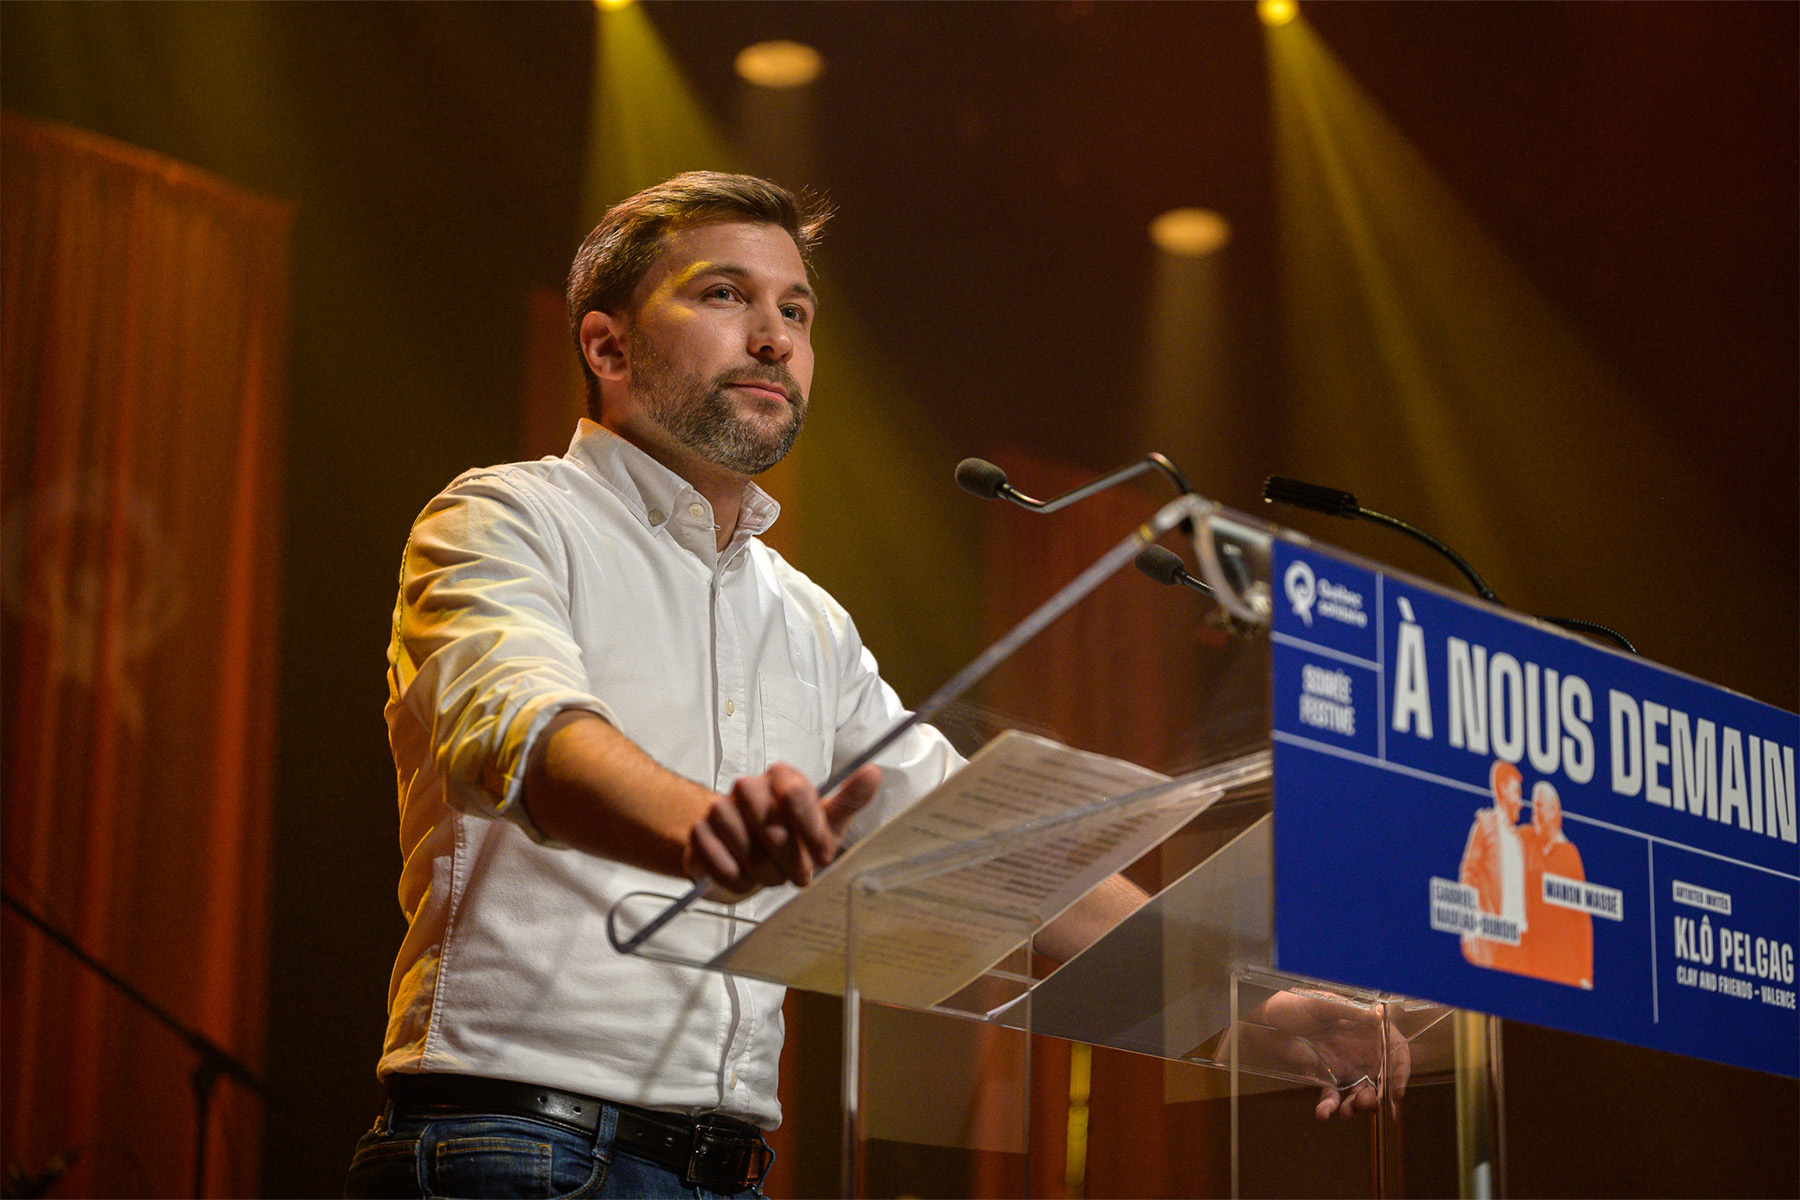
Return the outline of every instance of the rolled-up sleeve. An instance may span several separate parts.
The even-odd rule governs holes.
[[[617,724],[607,706],[590,692],[581,649],[572,635],[568,610],[568,555],[555,526],[529,494],[496,471],[465,476],[432,501],[415,523],[404,556],[390,652],[390,726],[397,752],[403,741],[418,739],[421,760],[414,769],[432,770],[441,784],[444,803],[463,813],[512,821],[537,842],[554,844],[532,824],[521,800],[525,769],[534,741],[557,713],[580,708]]]

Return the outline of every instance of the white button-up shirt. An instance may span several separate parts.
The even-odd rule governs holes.
[[[519,1080],[662,1110],[725,1113],[772,1128],[778,1121],[777,1066],[782,1034],[781,987],[615,953],[603,933],[607,911],[628,892],[680,893],[682,882],[544,842],[519,800],[532,742],[559,711],[581,708],[604,717],[667,769],[718,790],[784,760],[820,783],[905,714],[842,607],[757,539],[779,510],[759,488],[747,492],[737,534],[720,553],[709,503],[685,481],[603,427],[584,420],[566,456],[466,472],[426,507],[408,539],[394,623],[386,714],[399,782],[402,905],[410,924],[392,976],[382,1074],[437,1070]],[[882,793],[851,825],[852,838],[940,782],[961,763],[943,736],[923,725],[882,755]],[[724,921],[679,921],[656,940],[704,960],[744,931]],[[755,918],[791,894],[780,887],[738,904],[739,914]]]

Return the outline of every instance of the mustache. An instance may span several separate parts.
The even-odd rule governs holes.
[[[744,383],[756,383],[772,385],[780,388],[792,404],[804,404],[807,398],[790,371],[783,364],[771,364],[755,368],[735,370],[723,373],[713,380],[715,388]]]

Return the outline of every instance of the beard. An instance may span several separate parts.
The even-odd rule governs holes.
[[[696,373],[680,371],[673,363],[634,335],[629,349],[634,361],[633,384],[647,415],[673,439],[705,461],[744,476],[755,476],[773,467],[790,451],[804,423],[809,401],[784,364],[763,364],[726,371],[704,381]],[[769,418],[739,411],[740,400],[730,392],[732,383],[764,382],[782,387],[791,398],[782,417]]]

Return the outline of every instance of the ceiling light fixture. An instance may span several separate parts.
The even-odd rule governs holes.
[[[1264,24],[1270,27],[1278,27],[1293,21],[1298,14],[1298,5],[1296,0],[1257,0],[1257,14]]]
[[[1163,212],[1152,221],[1149,228],[1151,239],[1161,249],[1172,254],[1188,257],[1201,257],[1215,252],[1228,243],[1231,233],[1229,222],[1217,211],[1196,207],[1182,207]]]
[[[821,74],[824,65],[822,55],[811,46],[789,40],[773,40],[751,44],[736,55],[735,68],[738,75],[750,83],[769,88],[793,88],[811,83]]]

